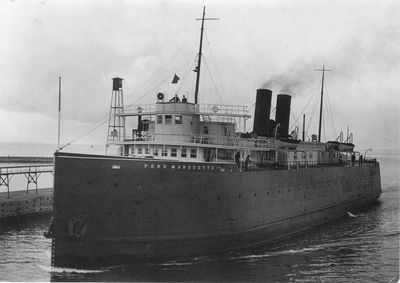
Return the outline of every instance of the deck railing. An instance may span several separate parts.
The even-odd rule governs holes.
[[[148,113],[155,112],[156,110],[156,104],[142,104],[138,105],[128,105],[124,107],[124,113]]]
[[[247,108],[249,108],[247,106],[237,105],[228,105],[208,104],[200,104],[199,107],[199,112],[202,113],[206,113],[210,115],[219,115],[224,114],[229,116],[230,115],[243,115],[243,116],[248,114]]]
[[[151,135],[137,136],[131,136],[131,138],[125,140],[125,142],[133,141],[137,142],[150,143],[181,143],[199,145],[216,145],[220,146],[241,147],[268,148],[272,148],[271,149],[275,147],[275,143],[270,140],[263,140],[252,138],[243,138],[236,136],[225,136],[203,135],[188,135],[156,134]]]
[[[267,164],[263,166],[256,165],[255,163],[251,162],[248,163],[242,162],[241,166],[246,170],[263,170],[267,169],[288,170],[292,170],[308,168],[327,167],[355,166],[360,166],[372,164],[377,163],[377,159],[369,158],[365,160],[358,159],[353,162],[350,160],[345,160],[333,162],[306,161],[281,162]]]
[[[230,105],[208,104],[199,104],[196,108],[196,114],[203,114],[212,116],[213,115],[235,115],[244,116],[248,115],[248,107],[241,105]],[[128,105],[124,107],[124,113],[136,114],[145,113],[156,113],[156,104],[138,104],[134,105]]]

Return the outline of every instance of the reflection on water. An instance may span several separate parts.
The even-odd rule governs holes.
[[[284,282],[299,281],[345,282],[358,280],[364,282],[397,282],[399,271],[399,227],[398,186],[385,187],[380,202],[368,209],[360,212],[350,212],[354,217],[348,216],[312,229],[290,238],[267,245],[239,252],[233,252],[212,257],[197,257],[192,259],[149,264],[137,264],[113,266],[91,270],[50,267],[50,241],[42,236],[49,223],[50,216],[28,217],[17,223],[0,223],[0,272],[2,280],[11,281],[131,281],[230,281],[238,282],[249,281],[258,282],[263,281]]]

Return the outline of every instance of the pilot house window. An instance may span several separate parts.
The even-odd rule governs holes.
[[[162,119],[163,121],[162,116],[162,115],[157,115],[157,124],[162,124]]]
[[[196,158],[197,156],[197,150],[195,149],[191,149],[190,153],[190,157],[192,158]]]
[[[175,124],[182,124],[182,115],[175,115]]]
[[[165,124],[172,124],[172,115],[165,115]]]

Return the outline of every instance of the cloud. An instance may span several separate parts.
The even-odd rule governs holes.
[[[39,114],[49,119],[39,121],[48,124],[57,118],[58,76],[63,76],[63,119],[74,124],[89,124],[108,112],[111,93],[111,78],[115,76],[123,77],[126,102],[131,103],[148,93],[140,102],[154,102],[154,95],[160,90],[176,91],[167,84],[160,85],[162,81],[180,70],[181,82],[186,82],[181,88],[182,93],[193,93],[192,77],[185,80],[183,75],[190,67],[197,51],[199,36],[199,22],[193,20],[201,14],[203,3],[199,1],[188,2],[174,1],[65,1],[1,3],[0,16],[0,97],[1,101],[0,108],[30,117]],[[399,47],[400,5],[393,1],[367,2],[361,10],[359,1],[337,1],[333,2],[305,1],[252,1],[243,5],[242,1],[220,1],[207,4],[207,15],[221,17],[219,22],[207,22],[204,46],[205,61],[215,77],[209,77],[204,64],[200,89],[202,103],[225,102],[231,104],[254,104],[256,88],[265,87],[280,92],[294,95],[293,108],[298,113],[312,92],[319,91],[320,73],[312,71],[324,65],[333,71],[327,74],[327,91],[337,108],[338,123],[349,123],[347,116],[360,124],[355,127],[363,128],[364,124],[353,116],[351,107],[362,101],[369,110],[381,102],[398,104],[398,98],[394,98],[399,90],[397,79],[400,61]],[[377,118],[382,123],[393,118],[381,113]],[[377,129],[383,135],[388,129]],[[219,89],[216,93],[214,80]]]

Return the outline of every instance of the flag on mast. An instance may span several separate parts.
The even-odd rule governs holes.
[[[175,74],[173,80],[172,79],[172,84],[176,84],[178,82],[180,78]]]

